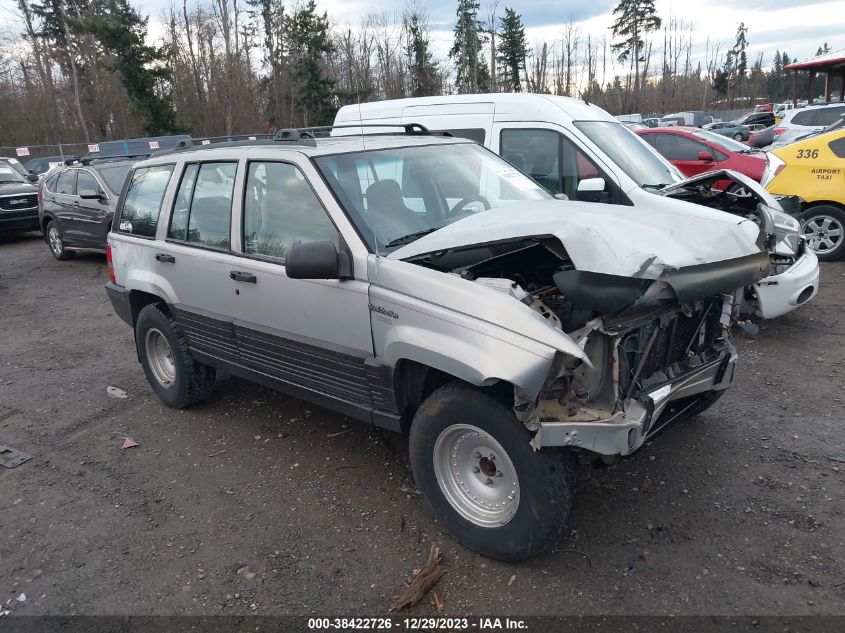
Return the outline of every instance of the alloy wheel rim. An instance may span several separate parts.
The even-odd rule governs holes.
[[[167,340],[160,330],[152,328],[145,334],[145,345],[146,355],[152,372],[157,382],[162,386],[168,388],[172,386],[175,381],[176,373],[176,367],[171,348]]]
[[[824,254],[834,250],[840,245],[845,234],[842,223],[832,216],[826,215],[819,215],[811,218],[805,222],[802,228],[802,232],[807,241],[809,248],[819,254]]]
[[[499,442],[478,427],[468,424],[457,424],[448,427],[442,431],[435,442],[433,456],[435,476],[442,492],[451,506],[461,517],[478,526],[489,528],[499,527],[508,523],[516,514],[520,500],[520,488],[516,470],[506,451]]]
[[[58,231],[55,226],[50,226],[48,233],[48,240],[51,248],[53,252],[57,255],[61,255],[63,248],[61,237]]]

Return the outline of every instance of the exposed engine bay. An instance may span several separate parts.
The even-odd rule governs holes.
[[[769,255],[761,253],[738,259],[668,270],[657,279],[629,277],[576,270],[559,241],[553,238],[536,238],[513,242],[479,246],[427,255],[416,263],[452,273],[513,297],[541,315],[550,325],[568,334],[586,353],[589,363],[559,354],[537,402],[520,401],[518,393],[515,411],[529,429],[536,429],[542,420],[602,421],[625,409],[630,401],[652,402],[647,394],[707,364],[719,361],[725,354],[730,326],[737,313],[743,287],[768,274]]]

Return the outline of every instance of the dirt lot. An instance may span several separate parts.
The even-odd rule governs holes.
[[[102,287],[107,275],[103,256],[89,255],[64,263],[53,260],[40,238],[0,242],[0,441],[36,455],[17,469],[0,469],[0,602],[17,614],[383,614],[412,569],[424,563],[431,543],[442,545],[447,572],[436,589],[448,614],[845,614],[845,437],[842,401],[845,376],[845,263],[824,265],[821,292],[812,305],[764,326],[756,338],[736,334],[742,362],[738,383],[715,409],[697,419],[675,425],[632,457],[605,469],[584,463],[568,537],[554,554],[525,564],[498,564],[465,550],[441,530],[414,489],[403,439],[237,379],[222,380],[210,402],[185,412],[166,409],[151,393],[135,356],[131,331],[114,315]],[[126,390],[127,400],[107,396],[107,385]],[[140,446],[120,450],[127,435]]]

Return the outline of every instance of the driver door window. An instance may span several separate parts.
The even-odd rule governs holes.
[[[243,222],[244,230],[244,253],[277,259],[283,262],[292,246],[299,243],[330,241],[339,247],[339,234],[301,171],[292,164],[269,162],[250,162],[248,172],[246,188],[248,194],[245,201]]]

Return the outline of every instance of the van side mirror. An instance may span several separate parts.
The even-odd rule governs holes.
[[[606,185],[604,178],[598,177],[594,178],[587,178],[582,180],[578,183],[577,190],[579,192],[604,192]]]
[[[709,151],[703,150],[698,152],[697,157],[698,161],[709,162],[714,162],[714,155]]]
[[[288,252],[285,264],[287,277],[294,279],[340,279],[341,259],[335,244],[329,241],[321,241],[296,244]]]

